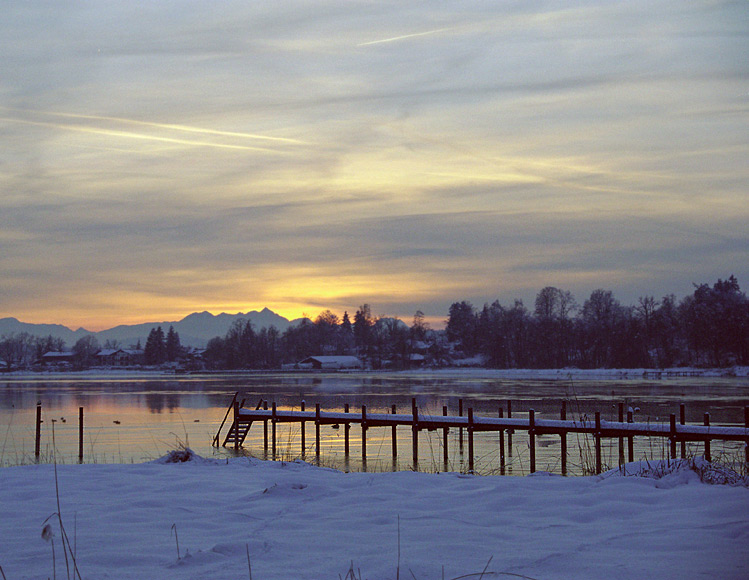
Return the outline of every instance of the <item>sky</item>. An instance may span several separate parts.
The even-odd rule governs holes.
[[[418,308],[438,324],[454,301],[511,303],[519,297],[531,308],[537,291],[548,285],[572,291],[580,304],[597,288],[610,289],[624,305],[644,295],[690,294],[693,285],[736,275],[745,290],[749,283],[749,12],[744,1],[519,2],[298,1],[278,2],[122,2],[5,0],[0,29],[0,316],[100,330],[117,324],[179,319],[194,311],[243,312],[267,307],[290,319],[329,308],[340,315],[368,302],[374,315],[397,316],[409,322]]]

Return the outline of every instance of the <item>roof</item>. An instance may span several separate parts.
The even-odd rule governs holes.
[[[303,360],[298,364],[309,364],[315,362],[319,363],[323,367],[335,368],[358,367],[362,366],[360,359],[354,356],[348,356],[343,355],[339,356],[312,356]]]
[[[75,353],[71,351],[49,351],[43,355],[43,358],[69,358],[75,356]]]

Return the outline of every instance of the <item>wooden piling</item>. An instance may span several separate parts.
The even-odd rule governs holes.
[[[711,462],[711,444],[710,439],[706,439],[704,446],[704,457],[706,461]],[[708,427],[710,426],[710,413],[705,412],[704,415],[704,425]]]
[[[670,445],[670,459],[675,460],[677,456],[677,444],[676,421],[676,415],[672,413],[669,418],[670,420],[670,431],[669,435]]]
[[[234,420],[233,424],[235,429],[234,445],[234,449],[236,452],[239,448],[239,424],[238,420],[239,416],[239,401],[235,399],[233,403],[233,408]],[[267,451],[267,443],[266,445],[266,453]]]
[[[462,456],[463,453],[463,429],[461,426],[458,431],[459,431],[459,451]],[[461,417],[463,416],[463,400],[459,398],[459,409],[458,416]]]
[[[272,403],[272,417],[271,421],[272,439],[272,458],[275,462],[277,453],[277,412],[276,403],[274,400]]]
[[[500,464],[500,471],[501,475],[505,475],[506,460],[505,455],[504,437],[505,431],[500,428],[499,431],[499,442]],[[498,414],[498,418],[502,419],[504,414],[503,412],[503,408],[499,406]]]
[[[416,405],[416,399],[412,397],[412,444],[413,466],[414,470],[418,472],[418,409]]]
[[[397,426],[393,425],[391,430],[392,440],[392,458],[394,462],[397,458]],[[394,403],[391,408],[392,414],[395,415],[396,413],[396,406]]]
[[[264,419],[263,423],[264,435],[264,455],[267,459],[268,449],[268,420]],[[268,402],[266,399],[263,403],[263,408],[266,412],[268,409]]]
[[[619,455],[618,460],[618,464],[621,469],[625,461],[624,444],[624,437],[620,436],[618,439],[618,449]],[[621,424],[624,419],[624,403],[619,401],[618,406],[618,420]]]
[[[632,463],[634,460],[634,438],[631,434],[628,438],[628,462]],[[628,409],[627,416],[627,423],[633,423],[633,411]]]
[[[41,403],[37,403],[36,418],[35,441],[35,458],[38,462],[40,455],[41,428],[42,418],[42,408]]]
[[[473,409],[468,407],[468,442],[469,464],[469,473],[474,474],[474,430]]]
[[[535,413],[534,409],[529,409],[529,428],[528,432],[529,436],[530,462],[530,472],[535,474],[536,468],[536,458],[535,435]]]
[[[361,413],[362,413],[361,425],[362,435],[361,433],[362,445],[362,463],[365,470],[366,470],[367,455],[366,438],[367,425],[366,422],[366,405],[362,405]]]
[[[444,470],[448,472],[449,466],[448,440],[449,427],[443,427],[443,456]],[[446,417],[448,416],[448,410],[447,406],[443,406],[443,416]]]
[[[316,418],[315,422],[316,438],[316,459],[319,464],[321,448],[320,434],[320,424],[321,426],[320,417],[320,404],[316,402]]]
[[[83,453],[84,431],[84,407],[79,407],[79,450],[78,457],[79,463],[83,463]]]
[[[595,415],[595,450],[596,470],[596,474],[600,474],[602,471],[601,442],[601,419],[600,412],[596,410]]]
[[[513,439],[513,429],[507,429],[507,453],[510,458],[514,457],[513,456],[512,437]],[[510,400],[507,400],[507,417],[508,419],[512,418],[512,405]]]
[[[350,424],[347,420],[344,427],[344,453],[346,458],[348,459],[350,451]],[[347,402],[344,407],[344,412],[349,414],[349,405]]]
[[[306,430],[305,432],[306,425],[306,421],[300,421],[301,429],[301,455],[303,459],[306,455]],[[300,410],[305,413],[305,403],[304,399],[301,403]]]
[[[567,475],[567,439],[566,432],[562,432],[560,436],[561,442],[560,448],[561,456],[561,467],[562,475],[565,476]],[[560,415],[560,419],[564,421],[566,420],[567,410],[567,404],[566,400],[563,400]]]
[[[680,425],[685,425],[685,404],[681,403],[680,406]],[[682,440],[680,446],[681,456],[682,460],[686,458],[686,441]]]

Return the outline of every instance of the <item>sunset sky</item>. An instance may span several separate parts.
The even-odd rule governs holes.
[[[122,2],[5,0],[0,27],[0,316],[100,330],[117,324],[179,319],[194,311],[233,312],[269,308],[291,319],[327,308],[341,314],[368,302],[374,314],[410,319],[419,308],[432,320],[443,320],[452,301],[511,303],[519,297],[532,309],[535,294],[547,284],[572,291],[581,304],[595,288],[610,289],[626,305],[645,294],[689,294],[694,284],[734,275],[749,289],[749,13],[746,1],[512,2],[364,2],[345,0],[302,2]]]

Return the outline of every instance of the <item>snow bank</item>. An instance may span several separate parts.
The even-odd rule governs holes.
[[[485,579],[504,573],[539,579],[657,578],[682,580],[701,576],[728,579],[749,578],[749,490],[743,487],[708,485],[689,474],[664,486],[654,477],[621,477],[611,472],[601,477],[480,477],[455,474],[389,473],[344,473],[300,463],[263,462],[245,459],[205,460],[184,451],[155,462],[131,465],[58,465],[61,511],[83,578],[235,579],[249,577],[248,553],[255,580],[339,578],[345,576],[351,563],[363,579],[386,579],[399,578],[438,579],[481,573],[491,558]],[[42,540],[43,521],[57,511],[54,466],[48,465],[0,468],[0,564],[8,580],[53,577],[52,544]],[[59,529],[53,524],[58,578],[66,577]]]

